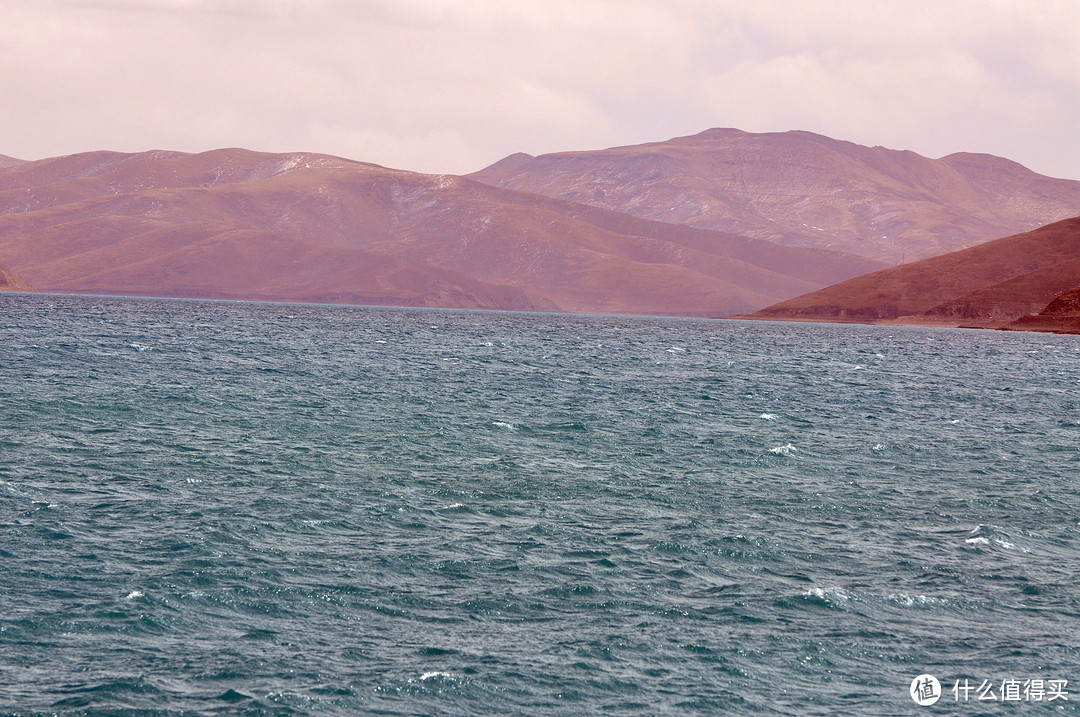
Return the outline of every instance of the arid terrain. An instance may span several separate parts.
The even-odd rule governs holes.
[[[700,316],[743,314],[804,320],[909,321],[998,326],[1041,312],[1056,297],[1080,283],[1074,220],[1046,223],[1080,214],[1080,182],[1045,178],[1001,157],[958,153],[935,161],[910,152],[865,147],[804,132],[757,134],[716,128],[691,137],[602,151],[512,156],[470,176],[428,175],[312,153],[269,154],[231,148],[195,154],[161,151],[130,154],[98,151],[28,162],[0,155],[0,289],[10,290],[522,310]]]
[[[1068,330],[1078,317],[1077,289],[1080,285],[1080,216],[1030,231],[981,244],[975,247],[865,275],[779,303],[752,314],[751,318],[870,323],[899,323],[1038,330]]]
[[[746,311],[881,267],[872,260],[814,248],[794,249],[735,235],[656,222],[519,191],[496,188],[456,176],[417,174],[323,155],[258,153],[234,149],[192,155],[173,152],[120,153],[96,152],[16,164],[0,171],[0,260],[40,291],[559,311],[701,315]]]
[[[0,264],[0,291],[29,291],[33,290],[31,285],[14,272],[4,265]]]
[[[16,159],[5,155],[0,155],[0,170],[7,167],[14,166],[24,163],[23,160]]]
[[[1044,177],[1004,158],[981,154],[958,153],[932,160],[912,152],[862,146],[803,131],[755,134],[732,129],[712,129],[699,134],[654,143],[592,151],[554,153],[535,157],[518,153],[469,176],[492,185],[528,191],[628,213],[643,218],[741,234],[787,245],[837,249],[894,265],[963,248],[1080,214],[1080,182]]]

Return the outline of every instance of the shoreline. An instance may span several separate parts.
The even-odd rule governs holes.
[[[902,316],[886,319],[857,319],[821,316],[816,317],[800,316],[764,316],[756,314],[745,314],[719,317],[715,318],[758,321],[772,321],[798,323],[824,323],[851,324],[873,326],[909,326],[933,328],[949,328],[1023,332],[1034,333],[1048,333],[1062,335],[1080,335],[1080,317],[1052,317],[1037,315],[1030,315],[1007,321],[990,321],[983,323],[964,322],[951,319],[937,319],[919,316]]]

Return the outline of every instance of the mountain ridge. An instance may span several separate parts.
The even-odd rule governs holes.
[[[4,155],[0,154],[0,169],[1,169],[25,163],[25,160],[18,159]]]
[[[233,148],[195,154],[161,151],[139,153],[89,152],[0,169],[0,258],[43,291],[62,291],[295,300],[614,313],[660,313],[700,315],[751,309],[785,293],[790,295],[880,266],[866,259],[813,249],[791,250],[746,237],[660,223],[528,193],[497,188],[452,175],[425,175],[312,153],[271,154]]]
[[[0,260],[37,290],[606,313],[635,313],[704,316],[746,314],[887,268],[887,262],[868,256],[899,248],[904,260],[951,242],[986,241],[997,224],[1028,223],[1032,217],[1080,206],[1080,182],[1044,177],[1008,159],[963,151],[933,161],[910,151],[868,147],[803,131],[758,134],[717,127],[695,135],[639,145],[544,155],[513,154],[470,176],[428,175],[310,152],[270,153],[229,147],[195,154],[165,150],[131,153],[95,151],[0,166]],[[893,320],[917,314],[921,321],[1002,323],[993,306],[1034,316],[1070,285],[1073,267],[1061,256],[1054,266],[1035,263],[1023,277],[1005,272],[995,282],[973,282],[964,293],[937,293],[935,305],[912,307],[885,299],[843,308],[845,320]],[[696,225],[712,221],[756,227],[758,234],[781,233],[778,241]],[[837,228],[850,233],[861,255],[835,250]],[[522,176],[550,182],[535,192],[514,186]],[[876,245],[856,232],[860,227],[884,231]],[[613,198],[638,203],[612,210]],[[1015,254],[1009,261],[1032,263],[1031,255]]]
[[[713,128],[697,134],[663,141],[598,150],[552,153],[533,157],[518,152],[467,176],[497,186],[509,187],[612,209],[659,221],[739,233],[788,245],[833,248],[893,264],[943,253],[1080,214],[1080,181],[1043,177],[1010,160],[983,154],[957,152],[935,161],[909,151],[864,146],[801,130],[757,134],[729,128]]]

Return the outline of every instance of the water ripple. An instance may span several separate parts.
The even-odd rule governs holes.
[[[0,710],[23,713],[169,712],[275,714],[905,714],[917,709],[905,694],[912,677],[929,670],[943,679],[1061,678],[1080,681],[1074,624],[1080,616],[1078,467],[1080,352],[1073,337],[914,329],[17,295],[0,295],[8,319],[0,332]]]

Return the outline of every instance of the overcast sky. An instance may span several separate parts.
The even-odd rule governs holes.
[[[912,150],[933,158],[961,150],[1005,155],[1045,175],[1080,179],[1080,0],[448,0],[0,0],[0,154],[30,159],[97,149],[202,151],[231,145],[266,151],[316,151],[422,172],[467,173],[518,150],[533,154],[662,140],[718,126],[757,132],[804,129],[863,144]]]

